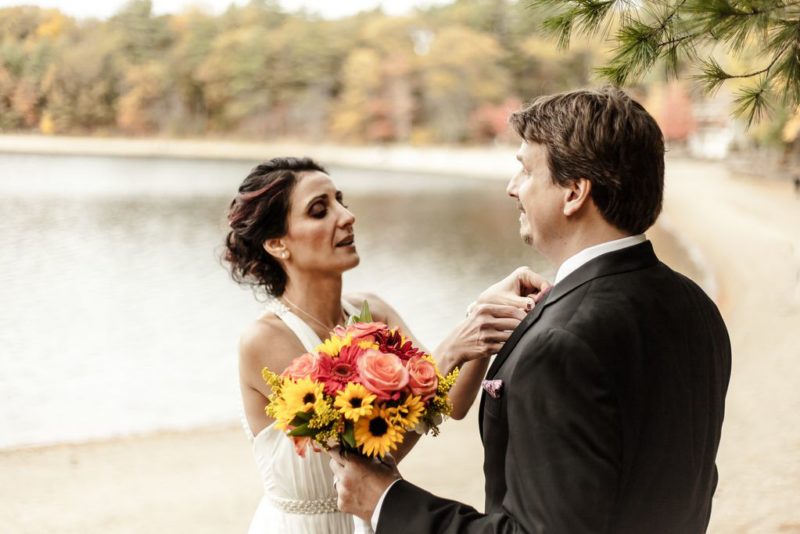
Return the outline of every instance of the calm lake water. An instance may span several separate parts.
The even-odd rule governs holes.
[[[237,344],[241,329],[260,314],[262,306],[249,290],[235,285],[218,259],[225,230],[225,211],[241,180],[257,162],[0,155],[0,447],[82,440],[169,428],[174,430],[238,419]],[[551,277],[552,271],[518,236],[518,211],[504,192],[506,182],[330,168],[331,174],[357,218],[355,232],[362,265],[345,275],[345,291],[375,291],[398,309],[425,345],[432,349],[463,316],[463,309],[486,287],[523,263]],[[692,267],[674,240],[662,235],[656,239],[656,248],[679,260],[678,270],[692,274]]]

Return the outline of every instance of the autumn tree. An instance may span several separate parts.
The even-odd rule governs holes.
[[[421,59],[421,79],[425,113],[429,129],[434,140],[449,143],[465,141],[468,137],[470,117],[481,103],[498,104],[509,96],[510,83],[507,71],[498,64],[504,53],[494,36],[479,33],[466,27],[447,27],[435,33],[429,53]]]

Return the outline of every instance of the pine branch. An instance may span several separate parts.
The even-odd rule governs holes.
[[[800,0],[660,0],[649,2],[631,2],[614,37],[617,44],[610,62],[595,71],[615,85],[624,85],[640,77],[653,68],[657,61],[663,60],[669,74],[676,76],[682,58],[699,67],[699,74],[694,76],[706,93],[714,93],[727,81],[734,79],[759,79],[754,85],[737,91],[735,114],[746,118],[749,125],[767,115],[772,108],[776,93],[780,92],[783,103],[793,107],[800,104]],[[570,2],[537,0],[540,5],[563,8],[552,27],[561,30],[561,46],[569,45],[570,31],[593,32],[612,14],[611,6],[615,3],[596,0],[574,0]],[[735,54],[741,55],[755,43],[765,43],[766,66],[751,71],[738,73],[727,72],[716,60],[698,57],[698,47],[704,44],[721,45]]]
[[[759,83],[754,87],[747,88],[740,90],[735,99],[736,107],[733,112],[734,116],[746,116],[748,128],[755,122],[760,120],[771,112],[772,106],[770,103],[771,96],[769,92],[769,85],[766,77],[762,77]]]
[[[732,76],[725,71],[713,57],[707,61],[701,60],[701,74],[692,77],[702,85],[703,89],[706,94],[714,94],[723,85],[725,81],[729,80]]]
[[[531,6],[564,8],[565,3],[566,7],[561,13],[546,18],[543,23],[544,31],[558,36],[558,48],[568,48],[573,30],[577,30],[581,34],[589,36],[600,33],[614,7],[621,2],[626,3],[630,0],[572,0],[567,2],[550,0],[534,0]]]

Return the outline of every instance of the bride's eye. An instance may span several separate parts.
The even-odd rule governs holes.
[[[312,206],[309,211],[309,215],[314,218],[321,219],[325,217],[327,213],[327,208],[323,205],[321,203],[317,203]]]

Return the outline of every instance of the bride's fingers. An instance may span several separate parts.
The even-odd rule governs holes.
[[[485,344],[499,343],[501,344],[506,342],[511,335],[512,331],[510,330],[494,330],[484,335],[482,339]]]
[[[542,291],[546,291],[551,285],[549,281],[542,276],[534,272],[530,269],[526,267],[521,267],[516,270],[515,273],[517,280],[520,295],[536,294]]]
[[[494,318],[508,318],[520,320],[524,319],[526,312],[516,306],[511,305],[491,304],[482,304],[477,307],[478,313],[490,316]]]
[[[521,320],[514,318],[515,319],[507,318],[502,318],[498,319],[493,319],[487,322],[487,326],[493,331],[498,332],[507,332],[508,334],[516,328],[519,324]]]
[[[504,342],[497,342],[493,343],[490,343],[488,347],[489,349],[489,354],[495,354],[499,353],[502,348],[504,344]]]

